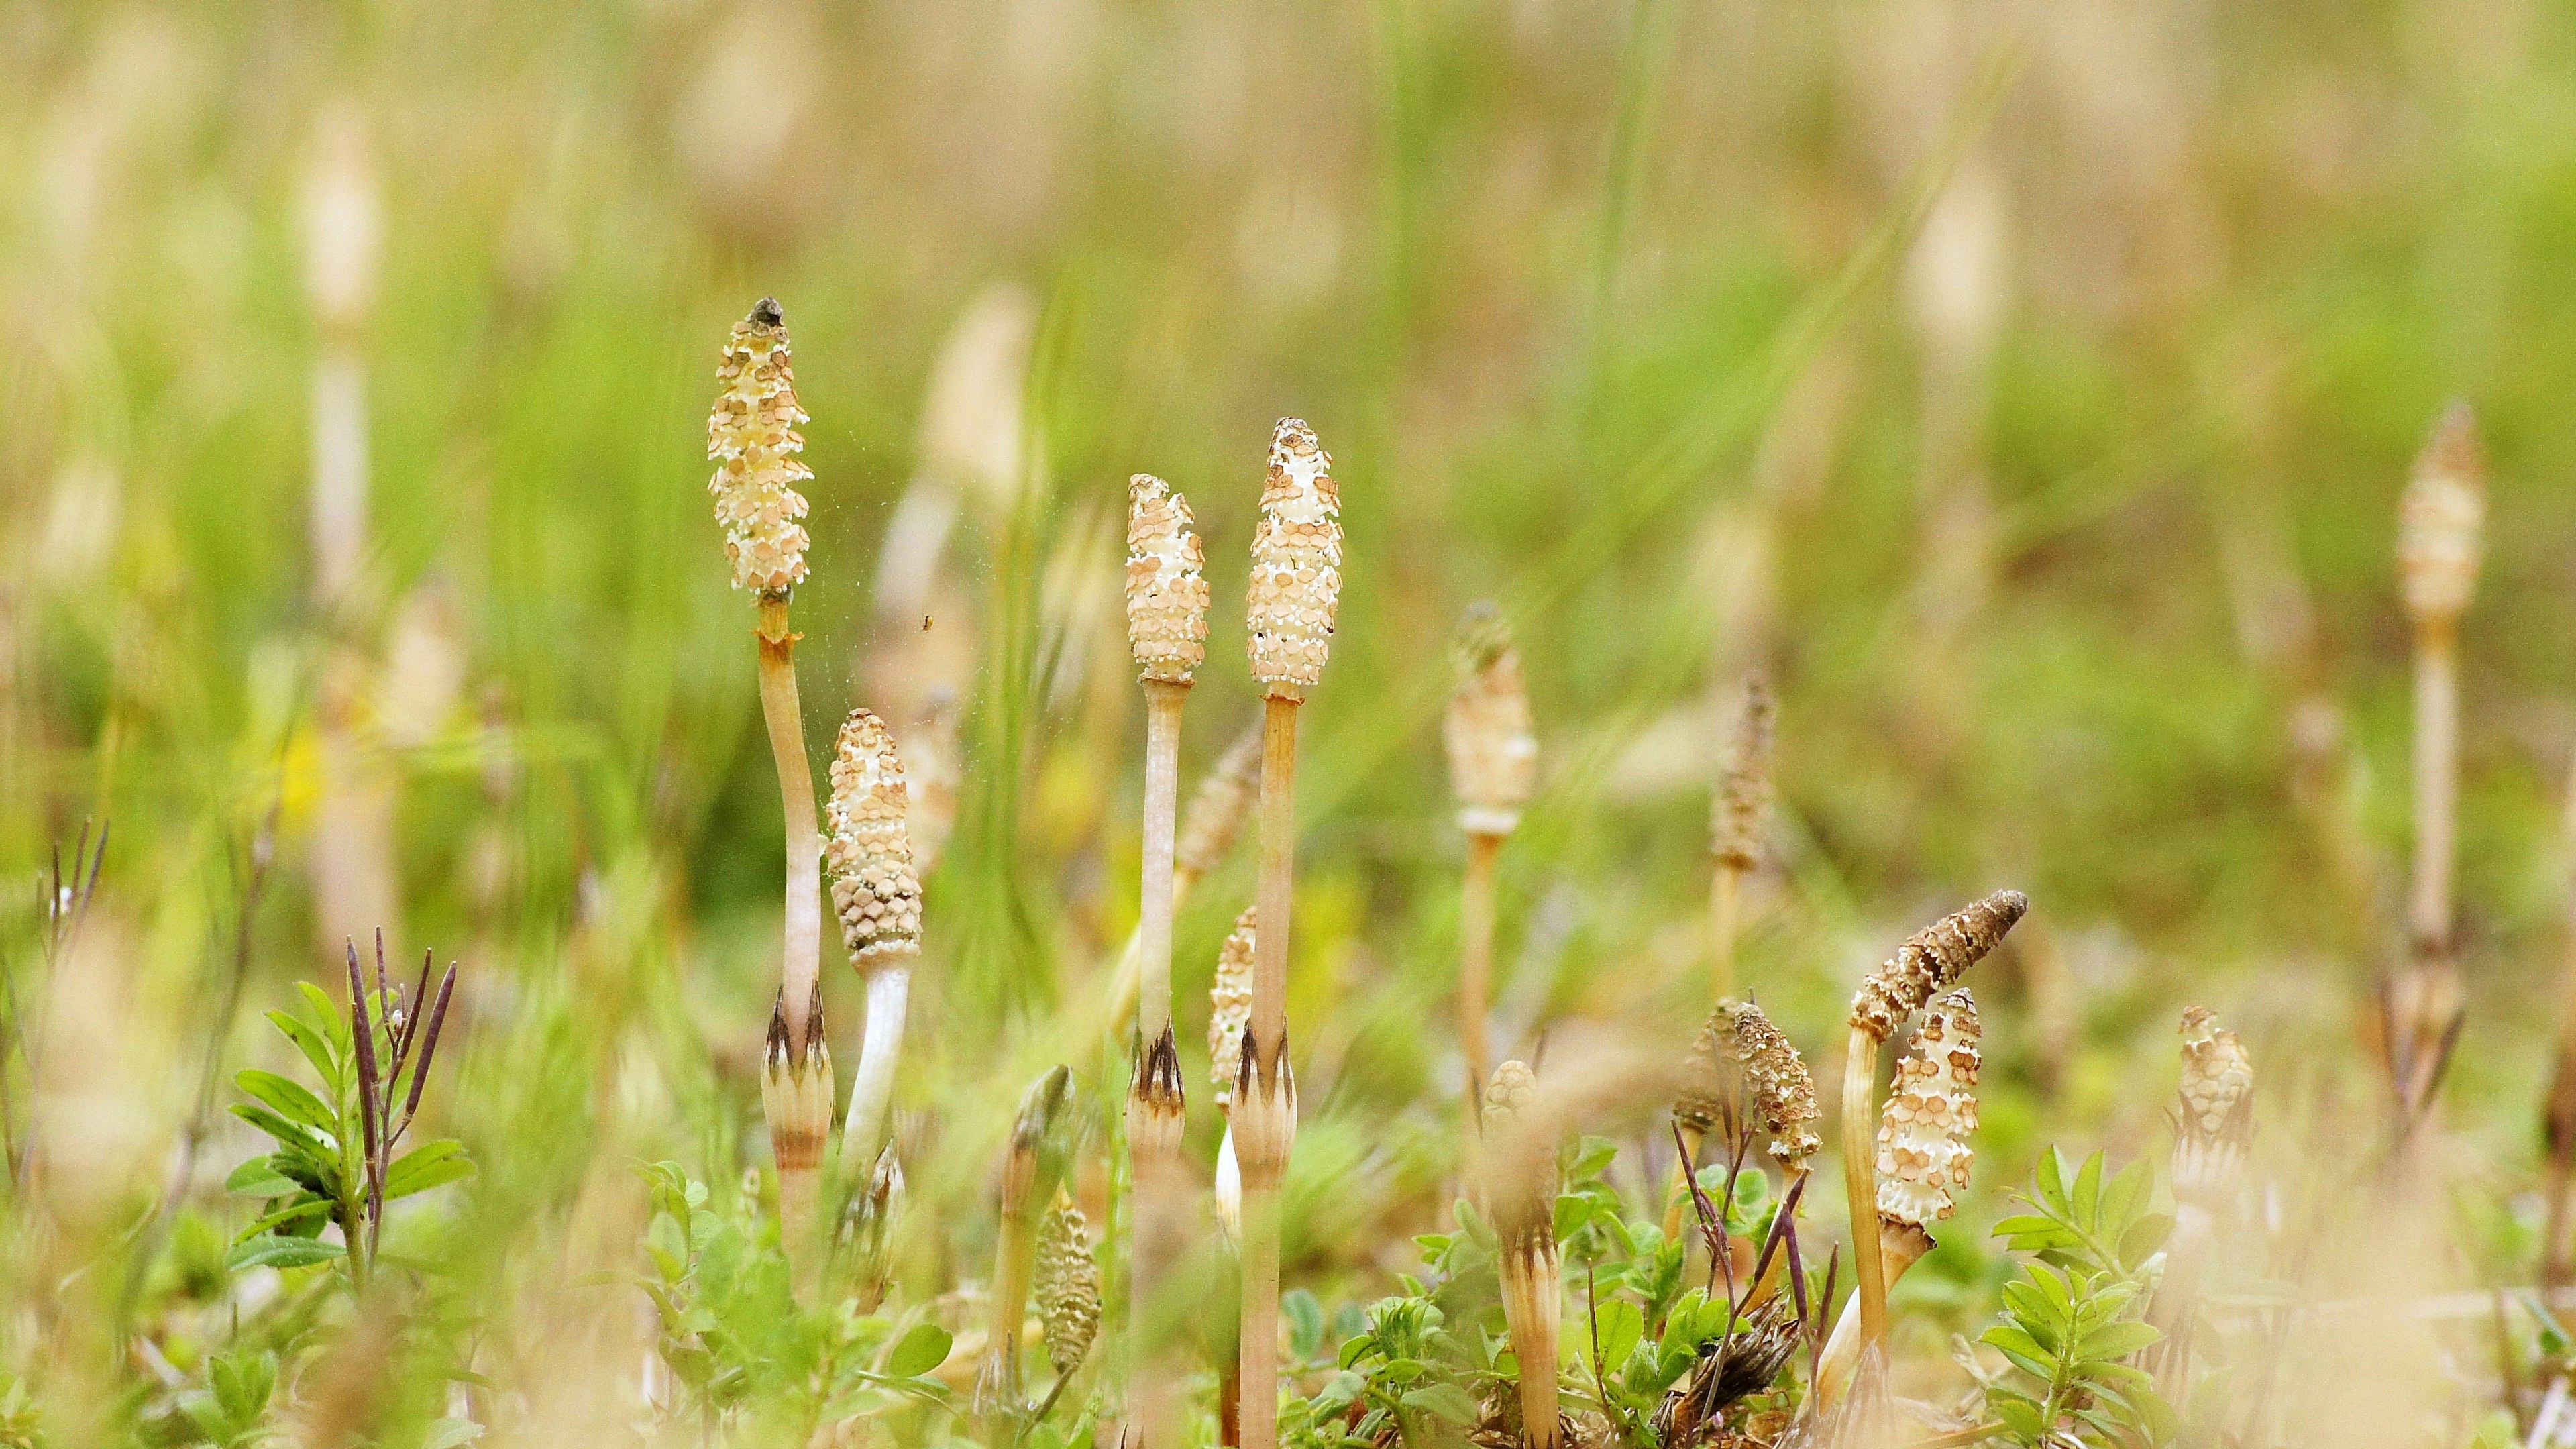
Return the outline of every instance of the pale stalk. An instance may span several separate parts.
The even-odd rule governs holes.
[[[788,626],[786,598],[763,595],[759,607],[759,691],[782,796],[786,864],[783,921],[782,992],[790,1042],[809,1042],[809,1006],[816,997],[822,920],[821,845],[810,765],[805,748],[793,654],[798,637]],[[820,1193],[820,1163],[794,1166],[780,1160],[781,1245],[790,1262],[792,1279],[808,1292],[820,1249],[815,1229]]]
[[[1285,1076],[1286,996],[1294,870],[1294,784],[1298,699],[1272,696],[1265,700],[1259,804],[1260,854],[1256,899],[1259,914],[1248,1049],[1271,1069]],[[1277,1449],[1277,1326],[1280,1240],[1279,1189],[1287,1145],[1283,1142],[1277,1163],[1243,1158],[1243,1216],[1239,1436],[1242,1449]]]
[[[866,1015],[860,1059],[844,1123],[841,1157],[846,1180],[861,1184],[884,1138],[908,1006],[910,963],[882,965],[866,977]]]
[[[1713,866],[1710,893],[1710,919],[1712,962],[1712,1002],[1735,995],[1735,962],[1740,916],[1740,902],[1743,871],[1727,860],[1718,859]]]
[[[2414,869],[2409,913],[2410,925],[2417,943],[2441,947],[2447,955],[2452,915],[2452,879],[2456,825],[2458,698],[2456,633],[2449,625],[2430,621],[2418,627],[2414,682],[2416,725],[2413,760],[2415,831]]]
[[[1819,1360],[1811,1397],[1817,1412],[1831,1408],[1847,1387],[1859,1357],[1861,1341],[1860,1315],[1847,1308],[1837,1319]],[[1879,1219],[1876,1232],[1868,1235],[1869,1253],[1883,1264],[1880,1299],[1934,1245],[1930,1236],[1917,1227]],[[1856,1290],[1854,1302],[1863,1300]]]
[[[1864,1028],[1853,1028],[1849,1038],[1841,1102],[1841,1148],[1854,1251],[1853,1273],[1860,1329],[1865,1344],[1885,1344],[1888,1323],[1887,1288],[1879,1235],[1870,1229],[1877,1220],[1875,1117],[1876,1078],[1879,1038]]]
[[[1168,1307],[1162,1301],[1173,1260],[1187,1237],[1178,1220],[1188,1188],[1178,1164],[1179,1133],[1157,1118],[1166,1106],[1178,1115],[1178,1077],[1175,1057],[1168,1104],[1148,1094],[1150,1074],[1141,1061],[1131,1086],[1128,1142],[1135,1202],[1129,1317],[1131,1341],[1127,1405],[1137,1449],[1165,1449],[1173,1443],[1175,1366],[1169,1362]],[[1147,702],[1147,754],[1143,805],[1140,913],[1135,939],[1139,986],[1136,1051],[1150,1055],[1171,1028],[1171,921],[1177,894],[1174,861],[1178,806],[1179,744],[1188,684],[1150,679],[1142,682]]]
[[[1504,1265],[1500,1276],[1509,1336],[1519,1365],[1518,1386],[1525,1442],[1532,1449],[1553,1449],[1561,1442],[1558,1376],[1560,1269],[1552,1241],[1541,1251],[1514,1250],[1517,1261]]]
[[[1467,1103],[1471,1119],[1477,1112],[1482,1086],[1492,1075],[1486,1024],[1491,992],[1497,861],[1505,836],[1478,831],[1468,833],[1468,852],[1462,888],[1462,946],[1456,1005],[1458,1034],[1467,1069]]]

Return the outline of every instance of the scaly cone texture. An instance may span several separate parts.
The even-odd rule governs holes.
[[[1538,755],[1531,709],[1518,657],[1499,609],[1488,601],[1472,605],[1462,620],[1454,648],[1459,681],[1444,718],[1444,735],[1453,789],[1460,802],[1459,827],[1471,835],[1508,836],[1534,791]]]
[[[854,709],[842,725],[830,774],[832,788],[824,853],[834,908],[840,919],[845,946],[863,975],[887,963],[908,962],[920,954],[923,890],[914,866],[906,823],[907,793],[903,767],[884,721],[866,709]]]
[[[1991,951],[2027,911],[2027,898],[2020,892],[2002,889],[1904,940],[1885,964],[1865,980],[1853,1001],[1849,1025],[1883,1043],[1903,1021],[1938,993],[1955,984],[1968,968]]]
[[[1759,869],[1763,861],[1763,837],[1773,800],[1772,768],[1776,731],[1775,707],[1767,684],[1758,675],[1745,681],[1742,706],[1729,758],[1719,777],[1712,811],[1712,853],[1720,864],[1743,874]]]
[[[1243,1039],[1252,1006],[1252,978],[1256,948],[1257,906],[1245,908],[1221,946],[1210,993],[1211,1009],[1208,1030],[1214,1100],[1221,1109],[1229,1106],[1242,1063]]]
[[[2183,1045],[2173,1186],[2177,1197],[2209,1201],[2221,1200],[2236,1178],[2251,1138],[2254,1074],[2250,1056],[2235,1033],[2219,1026],[2211,1009],[2194,1005],[2183,1014],[2181,1025]]]
[[[1182,814],[1175,850],[1175,875],[1195,883],[1218,868],[1240,837],[1257,800],[1261,762],[1261,733],[1257,726],[1241,734],[1205,776]]]
[[[1099,1330],[1102,1304],[1099,1266],[1091,1253],[1086,1218],[1060,1185],[1040,1230],[1034,1273],[1034,1286],[1048,1359],[1059,1377],[1070,1375],[1088,1355]]]
[[[1160,479],[1141,472],[1130,477],[1125,598],[1130,641],[1142,679],[1187,685],[1204,659],[1210,591],[1203,574],[1204,553],[1187,500]]]
[[[1508,1329],[1520,1373],[1520,1401],[1526,1442],[1536,1449],[1550,1449],[1561,1441],[1556,1373],[1561,1292],[1559,1255],[1553,1227],[1553,1209],[1559,1186],[1554,1134],[1537,1109],[1538,1083],[1524,1063],[1509,1059],[1497,1067],[1484,1093],[1482,1197],[1499,1239],[1497,1266]]]
[[[1291,417],[1276,424],[1252,551],[1252,567],[1248,585],[1248,652],[1252,673],[1268,697],[1295,700],[1319,681],[1335,627],[1342,548],[1337,485],[1329,473],[1330,462],[1311,427]]]
[[[1673,1107],[1675,1117],[1695,1140],[1716,1128],[1728,1102],[1740,1088],[1742,1080],[1735,1017],[1740,1004],[1731,999],[1721,1001],[1694,1036]]]
[[[2470,605],[2481,556],[2486,504],[2486,464],[2473,413],[2465,403],[2454,403],[2445,413],[2415,463],[2412,478],[2401,499],[2397,551],[2401,596],[2411,620],[2420,628],[2453,626]]]
[[[717,374],[723,389],[708,419],[708,457],[718,465],[709,485],[733,570],[733,586],[767,597],[784,598],[806,577],[805,553],[810,541],[800,522],[809,506],[793,485],[814,476],[798,457],[804,442],[795,429],[810,419],[795,399],[789,341],[777,302],[766,297],[733,329]]]
[[[1746,1085],[1751,1089],[1755,1117],[1770,1137],[1767,1149],[1784,1170],[1794,1174],[1808,1171],[1808,1161],[1821,1146],[1816,1126],[1821,1120],[1810,1071],[1792,1043],[1757,1006],[1749,1003],[1733,1008],[1734,1049]]]
[[[1902,1061],[1884,1110],[1877,1140],[1877,1203],[1882,1220],[1924,1229],[1949,1217],[1967,1185],[1974,1155],[1968,1139],[1976,1127],[1980,1024],[1970,992],[1960,988],[1933,1002]]]

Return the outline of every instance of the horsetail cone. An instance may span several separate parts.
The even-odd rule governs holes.
[[[2206,1198],[2222,1195],[2234,1181],[2251,1138],[2254,1076],[2250,1055],[2235,1033],[2219,1026],[2212,1010],[2196,1005],[2185,1012],[2180,1026],[2183,1039],[2177,1139],[2174,1161],[2174,1188],[2178,1198]]]
[[[1700,1137],[1715,1129],[1742,1080],[1734,1017],[1738,1004],[1731,998],[1721,1001],[1694,1035],[1672,1110],[1678,1122]]]
[[[1877,1203],[1882,1222],[1924,1229],[1953,1215],[1957,1196],[1968,1184],[1974,1154],[1968,1140],[1977,1125],[1976,1087],[1980,1063],[1980,1025],[1971,994],[1960,988],[1933,1002],[1898,1068],[1895,1083],[1883,1109],[1876,1154]]]
[[[1204,553],[1187,500],[1157,477],[1139,472],[1130,478],[1125,599],[1131,645],[1142,680],[1188,685],[1204,659],[1210,589],[1203,575]]]
[[[1175,848],[1175,870],[1196,880],[1213,872],[1237,843],[1257,801],[1261,766],[1261,731],[1257,725],[1237,738],[1202,780],[1181,817]]]
[[[1208,1031],[1214,1099],[1220,1109],[1229,1106],[1242,1063],[1244,1037],[1251,1011],[1258,907],[1246,907],[1221,946],[1210,993],[1211,1010]]]
[[[1536,1253],[1542,1246],[1553,1256],[1553,1207],[1558,1190],[1555,1143],[1535,1114],[1539,1083],[1530,1068],[1516,1059],[1498,1064],[1484,1093],[1485,1205],[1507,1254]]]
[[[1091,1252],[1086,1218],[1060,1185],[1040,1229],[1034,1269],[1034,1287],[1048,1359],[1059,1376],[1070,1375],[1087,1358],[1099,1330],[1102,1307],[1100,1269]]]
[[[1741,873],[1758,869],[1763,861],[1763,836],[1773,802],[1772,763],[1776,733],[1776,711],[1771,692],[1760,676],[1745,681],[1742,706],[1728,761],[1721,774],[1713,803],[1712,852],[1720,863]]]
[[[1883,1043],[1903,1021],[1938,993],[1954,985],[1968,968],[1990,952],[2027,911],[2027,897],[2019,891],[2002,889],[1908,937],[1878,970],[1866,979],[1855,996],[1849,1021],[1852,1027]]]
[[[807,501],[793,486],[814,476],[799,458],[804,441],[794,429],[809,420],[795,396],[789,342],[777,301],[765,297],[732,330],[717,372],[722,391],[709,414],[707,455],[718,464],[709,484],[736,587],[769,598],[785,599],[807,575],[805,554],[811,540],[800,522],[808,512]]]
[[[1462,620],[1455,646],[1459,682],[1444,717],[1444,735],[1453,789],[1460,802],[1459,824],[1468,834],[1509,835],[1535,788],[1537,753],[1532,714],[1520,662],[1499,609],[1488,601],[1470,606]]]
[[[1752,1093],[1754,1116],[1770,1137],[1767,1150],[1786,1172],[1802,1173],[1821,1144],[1816,1125],[1821,1119],[1810,1071],[1793,1044],[1757,1006],[1747,1003],[1733,1009],[1734,1049],[1745,1083]]]
[[[864,708],[851,711],[840,730],[830,777],[832,788],[824,850],[833,904],[841,923],[845,946],[863,975],[889,962],[906,962],[919,955],[922,929],[922,887],[915,867],[906,824],[907,787],[891,734],[880,718]]]
[[[2419,627],[2444,628],[2455,624],[2470,604],[2481,559],[2486,505],[2486,461],[2471,409],[2456,401],[2445,413],[2418,458],[2400,504],[2397,556],[2401,596],[2410,619]]]
[[[1330,460],[1303,419],[1287,418],[1276,424],[1252,551],[1252,567],[1248,585],[1248,652],[1252,673],[1270,698],[1297,700],[1320,679],[1334,631],[1341,580],[1342,544],[1337,483],[1329,475]]]

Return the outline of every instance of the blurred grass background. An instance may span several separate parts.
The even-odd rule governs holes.
[[[1549,786],[1503,859],[1502,1024],[1691,1018],[1700,999],[1708,785],[1735,679],[1765,668],[1783,693],[1781,870],[1761,882],[1746,979],[1816,1054],[1854,977],[1902,932],[1996,884],[2027,888],[2038,926],[1998,978],[1990,1169],[2008,1181],[2048,1136],[2137,1143],[2167,1103],[2174,1012],[2220,1005],[2294,1095],[2358,1057],[2350,1018],[2399,942],[2393,882],[2406,845],[2407,639],[2390,578],[2396,492],[2443,402],[2473,403],[2493,454],[2490,555],[2465,635],[2462,941],[2475,1002],[2449,1109],[2504,1189],[2528,1178],[2567,889],[2557,810],[2575,747],[2576,11],[2541,0],[2440,4],[1469,3],[493,4],[0,6],[0,558],[0,863],[21,880],[87,817],[115,822],[103,900],[125,926],[135,1062],[186,1062],[213,1014],[244,840],[279,799],[281,864],[245,999],[264,1009],[362,923],[318,918],[315,701],[335,650],[367,660],[359,744],[393,791],[399,946],[467,960],[464,1120],[500,1205],[572,1192],[587,1143],[666,1147],[721,1176],[760,1121],[749,1075],[774,984],[779,816],[755,718],[749,603],[726,592],[700,436],[724,329],[764,292],[784,302],[808,411],[814,576],[795,601],[812,747],[919,632],[973,649],[958,840],[928,888],[931,944],[900,1101],[917,1132],[985,1142],[1132,920],[1140,725],[1114,598],[1125,475],[1151,469],[1191,496],[1220,605],[1184,752],[1193,774],[1252,718],[1238,603],[1267,427],[1302,414],[1336,457],[1350,545],[1342,631],[1307,724],[1296,1011],[1316,1117],[1297,1159],[1310,1186],[1374,1152],[1412,1165],[1312,1224],[1309,1258],[1374,1252],[1358,1218],[1436,1187],[1456,1063],[1442,1030],[1460,858],[1436,731],[1449,619],[1480,595],[1510,606],[1536,700]],[[327,336],[305,284],[304,199],[331,136],[355,136],[382,200],[377,297],[355,342],[368,372],[370,529],[360,582],[318,604],[309,534],[311,372]],[[898,499],[926,479],[963,497],[939,619],[884,616],[877,559]],[[1179,983],[1199,986],[1250,878],[1242,860],[1194,896],[1179,935]],[[926,418],[944,348],[962,357],[962,423]],[[173,1070],[138,1140],[167,1141],[194,1075]],[[856,1054],[857,986],[829,968],[836,1035]],[[942,1191],[974,1191],[989,1163],[958,1152]],[[1077,1058],[1114,1098],[1118,1047]],[[243,1012],[224,1060],[267,1053]],[[2068,1005],[2024,999],[2061,967]]]

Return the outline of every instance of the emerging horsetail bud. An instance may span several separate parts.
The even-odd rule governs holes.
[[[1258,725],[1239,736],[1201,782],[1183,814],[1175,846],[1175,870],[1197,880],[1213,872],[1237,842],[1257,800],[1261,762],[1261,734]]]
[[[1538,1083],[1534,1073],[1519,1060],[1506,1060],[1497,1067],[1484,1093],[1483,1141],[1486,1149],[1484,1193],[1487,1210],[1507,1251],[1531,1251],[1541,1242],[1553,1250],[1553,1206],[1558,1190],[1555,1140],[1537,1111]]]
[[[1100,1325],[1102,1301],[1099,1267],[1092,1254],[1084,1215],[1060,1186],[1040,1228],[1035,1262],[1034,1286],[1048,1359],[1059,1376],[1071,1374],[1089,1354]]]
[[[1948,993],[1932,1004],[1897,1070],[1896,1082],[1884,1107],[1877,1143],[1877,1204],[1882,1220],[1922,1229],[1950,1217],[1957,1194],[1967,1186],[1974,1153],[1967,1139],[1977,1125],[1976,1087],[1980,1060],[1980,1027],[1971,994],[1963,989]]]
[[[2454,403],[2445,413],[2417,460],[2400,504],[2398,562],[2402,598],[2408,614],[2419,627],[2446,627],[2456,622],[2469,606],[2481,557],[2486,504],[2486,462],[2472,413],[2465,403]]]
[[[1822,1145],[1815,1126],[1821,1119],[1809,1070],[1791,1041],[1754,1005],[1747,1003],[1733,1010],[1736,1057],[1753,1099],[1754,1115],[1771,1137],[1767,1150],[1789,1173],[1805,1172],[1807,1161]]]
[[[869,710],[855,709],[842,724],[830,776],[832,788],[824,853],[833,904],[841,922],[845,945],[863,974],[888,961],[906,960],[919,954],[922,928],[921,884],[914,865],[906,824],[907,792],[903,768],[886,725]]]
[[[1773,800],[1772,761],[1775,739],[1775,708],[1769,688],[1758,675],[1745,680],[1741,710],[1728,762],[1722,771],[1715,796],[1712,826],[1712,852],[1723,865],[1743,873],[1759,869],[1763,857],[1762,838]]]
[[[1864,981],[1853,1002],[1849,1025],[1884,1042],[1909,1015],[1938,993],[1954,985],[1968,968],[1991,951],[2026,913],[2028,900],[2020,891],[2002,889],[1904,940],[1886,963]]]
[[[1329,474],[1330,460],[1311,429],[1300,419],[1288,418],[1277,423],[1252,551],[1252,569],[1248,584],[1248,652],[1253,674],[1269,697],[1294,700],[1319,681],[1335,627],[1342,549],[1337,486]]]
[[[817,1168],[832,1125],[835,1086],[824,1025],[820,986],[818,980],[807,1012],[805,1041],[793,1041],[782,994],[775,1006],[768,1037],[761,1095],[781,1173]]]
[[[2234,1179],[2252,1134],[2252,1095],[2254,1076],[2250,1056],[2235,1033],[2219,1026],[2213,1011],[2197,1005],[2184,1012],[2180,1029],[2183,1037],[2178,1133],[2174,1159],[2174,1188],[2178,1198],[2223,1194]]]
[[[1209,588],[1203,576],[1204,555],[1186,499],[1157,477],[1140,473],[1130,477],[1126,609],[1131,646],[1143,679],[1187,685],[1205,656]]]
[[[798,457],[804,444],[795,427],[809,420],[794,393],[790,348],[777,301],[764,298],[743,321],[734,325],[717,376],[723,390],[709,414],[707,455],[718,464],[710,484],[736,588],[784,599],[806,576],[805,552],[811,540],[800,522],[809,507],[793,485],[814,476]]]
[[[1252,1006],[1257,907],[1246,907],[1221,946],[1210,994],[1211,1011],[1208,1029],[1214,1099],[1221,1108],[1228,1106],[1241,1068],[1244,1038]]]
[[[1521,810],[1534,791],[1537,754],[1530,704],[1519,661],[1498,607],[1481,601],[1466,610],[1455,647],[1459,679],[1443,723],[1453,789],[1461,803],[1458,823],[1469,834],[1507,835],[1516,827]]]

